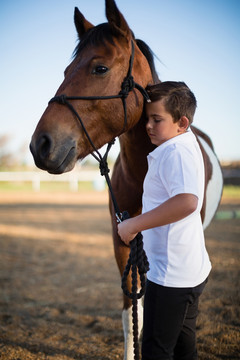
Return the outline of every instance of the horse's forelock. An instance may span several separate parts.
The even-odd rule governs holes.
[[[80,52],[88,46],[97,46],[106,45],[106,43],[111,43],[109,44],[115,45],[113,37],[108,23],[104,23],[96,26],[87,31],[79,42],[76,47],[73,54],[73,58],[76,58],[80,53]]]

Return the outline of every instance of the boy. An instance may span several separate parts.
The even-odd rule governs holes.
[[[146,116],[147,120],[146,129],[152,143],[157,146],[148,156],[148,171],[144,181],[143,204],[142,214],[133,218],[126,220],[118,225],[118,232],[123,241],[128,245],[138,232],[142,231],[144,246],[150,265],[150,269],[147,275],[147,283],[144,304],[144,318],[142,348],[142,360],[174,359],[189,360],[197,359],[196,340],[196,321],[198,310],[198,300],[207,280],[211,267],[210,261],[206,250],[200,212],[202,206],[204,190],[204,168],[202,156],[198,143],[189,126],[192,122],[196,107],[196,98],[184,82],[163,82],[147,88],[152,103],[146,105]]]

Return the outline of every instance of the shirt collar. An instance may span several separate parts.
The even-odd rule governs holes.
[[[194,134],[193,134],[191,129],[189,128],[184,134],[178,135],[168,140],[154,149],[153,151],[149,153],[149,156],[155,159],[155,157],[156,159],[159,155],[165,148],[173,143],[176,144],[184,142],[192,141],[194,136],[194,138],[195,138]]]

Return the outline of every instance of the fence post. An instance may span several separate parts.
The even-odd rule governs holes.
[[[78,190],[78,178],[77,176],[73,176],[73,177],[69,179],[69,186],[71,191],[77,192]]]
[[[40,176],[38,174],[34,174],[34,176],[32,182],[32,187],[34,191],[40,191]]]

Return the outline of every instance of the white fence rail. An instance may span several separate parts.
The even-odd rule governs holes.
[[[78,191],[78,182],[92,182],[95,190],[103,190],[105,186],[105,179],[100,175],[99,171],[95,170],[81,170],[79,171],[74,171],[66,173],[59,175],[52,175],[42,171],[42,172],[33,171],[25,172],[0,172],[0,181],[5,182],[31,182],[32,186],[35,191],[40,191],[41,182],[69,182],[69,187],[71,191]]]

